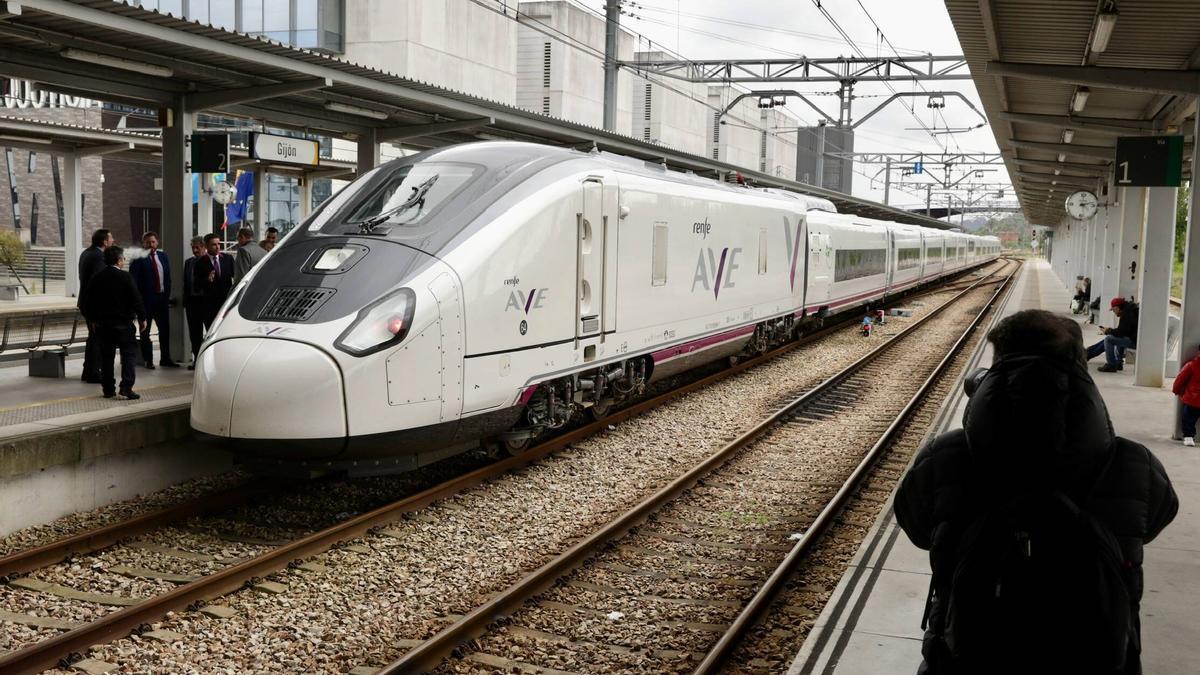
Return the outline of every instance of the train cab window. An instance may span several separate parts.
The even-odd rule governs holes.
[[[834,281],[838,282],[882,274],[886,271],[887,257],[887,250],[882,249],[841,249],[835,253]]]
[[[398,234],[406,229],[421,225],[457,195],[476,177],[483,172],[483,168],[477,165],[443,162],[421,162],[398,167],[389,174],[372,181],[374,185],[364,189],[369,191],[328,219],[320,231],[324,234],[349,234],[354,233],[379,235]]]
[[[656,223],[653,230],[652,253],[652,286],[662,286],[666,284],[667,277],[668,225]]]
[[[759,245],[758,264],[758,273],[762,275],[767,273],[768,257],[768,250],[767,241],[768,239],[767,228],[764,227],[760,229]]]

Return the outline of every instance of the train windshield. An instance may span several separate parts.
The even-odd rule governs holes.
[[[441,162],[421,162],[397,167],[389,174],[365,181],[364,190],[357,191],[329,216],[319,230],[323,234],[361,234],[381,236],[395,235],[422,225],[460,193],[483,171],[482,167],[469,164]]]

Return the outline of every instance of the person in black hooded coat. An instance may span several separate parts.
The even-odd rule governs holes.
[[[1124,675],[1140,673],[1140,624],[1137,618],[1143,589],[1143,546],[1155,538],[1174,518],[1179,503],[1161,462],[1144,446],[1115,435],[1103,401],[1087,370],[1079,325],[1071,319],[1040,310],[1026,310],[1004,319],[987,335],[995,350],[992,368],[969,377],[976,383],[963,418],[963,428],[942,434],[923,446],[895,496],[895,511],[898,523],[917,547],[930,551],[932,587],[920,674],[979,672],[978,666],[967,669],[951,655],[945,640],[946,599],[950,596],[960,534],[985,512],[1020,493],[1043,489],[1061,490],[1113,532],[1124,558],[1133,622],[1125,667],[1112,672]],[[1054,635],[1031,636],[1041,644],[997,645],[996,653],[1012,653],[1013,663],[992,665],[996,672],[1014,672],[1013,664],[1021,664],[1020,672],[1071,672],[1072,655],[1055,648]]]

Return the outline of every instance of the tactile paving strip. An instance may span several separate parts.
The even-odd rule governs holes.
[[[168,399],[190,394],[192,389],[191,382],[151,387],[136,390],[142,397],[137,401],[130,401],[120,398],[107,399],[103,398],[98,386],[94,396],[65,399],[34,405],[0,411],[0,427],[18,424],[48,420],[75,414],[109,410],[119,414],[123,408],[127,408],[132,404]]]

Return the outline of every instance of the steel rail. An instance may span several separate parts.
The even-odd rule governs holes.
[[[0,557],[0,577],[5,577],[38,569],[62,561],[72,555],[92,553],[155,528],[210,511],[243,504],[255,497],[275,488],[244,484],[230,489],[205,495],[148,513],[56,540],[46,544]]]
[[[857,318],[851,314],[845,319],[762,355],[615,412],[599,420],[547,441],[517,456],[496,462],[307,536],[134,605],[108,614],[93,622],[0,656],[0,673],[33,673],[55,666],[92,646],[118,639],[165,615],[234,591],[254,579],[283,569],[294,560],[318,554],[427,505],[539,460],[556,451],[606,429],[608,425],[623,421],[697,390],[701,389],[788,352],[821,339],[854,323]],[[45,548],[58,546],[69,555],[72,546],[86,545],[87,538],[100,532],[93,531],[48,544]],[[29,555],[45,555],[49,565],[57,553],[38,553],[34,548]]]
[[[779,565],[767,579],[695,670],[695,675],[708,675],[721,670],[752,627],[782,589],[796,568],[825,533],[881,457],[887,452],[896,437],[925,396],[931,391],[1002,295],[1013,288],[1011,282],[1022,266],[1018,263],[1017,269],[1004,280],[970,324],[878,440],[863,458],[842,486],[821,511]]]
[[[735,454],[775,425],[871,363],[974,289],[974,285],[946,301],[875,349],[781,408],[764,420],[740,435],[697,465],[598,530],[485,602],[379,671],[376,675],[427,672],[437,667],[462,644],[484,633],[489,624],[519,608],[525,601],[543,591],[588,559],[599,549],[639,524],[663,505],[727,462]]]

